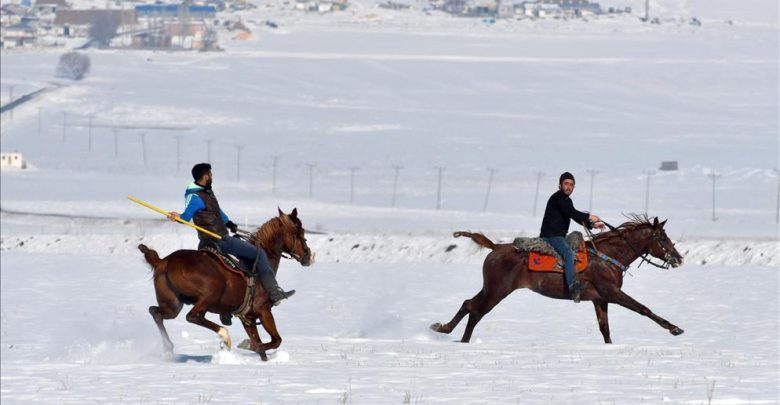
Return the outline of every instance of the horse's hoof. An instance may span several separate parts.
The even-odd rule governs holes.
[[[683,334],[684,332],[685,331],[678,327],[676,327],[671,330],[670,331],[671,334],[675,336],[677,336]]]
[[[264,350],[261,350],[257,352],[260,356],[262,361],[268,361],[268,359],[267,355]]]
[[[430,324],[430,329],[439,333],[442,326],[442,324],[440,323],[435,323],[431,325]]]
[[[251,341],[248,339],[246,339],[239,343],[237,347],[243,349],[248,350],[252,350],[251,347]]]

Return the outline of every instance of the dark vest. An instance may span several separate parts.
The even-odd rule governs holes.
[[[205,229],[224,237],[228,235],[228,230],[221,216],[221,210],[217,200],[212,190],[201,190],[195,193],[203,200],[206,207],[196,212],[193,218],[195,224]],[[199,231],[198,234],[199,239],[213,239],[212,237]]]

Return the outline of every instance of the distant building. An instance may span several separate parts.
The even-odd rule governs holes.
[[[133,35],[132,40],[132,44],[133,48],[146,49],[185,50],[218,50],[217,39],[217,35],[211,26],[202,21],[190,21],[185,23],[178,21],[166,21],[161,25],[153,27],[143,32]]]
[[[678,170],[678,162],[676,161],[662,161],[659,170],[666,171],[674,171]]]
[[[136,5],[135,11],[139,19],[177,19],[184,16],[196,20],[211,19],[215,18],[217,10],[215,6],[211,5],[202,6],[192,5],[187,7],[177,4],[149,4],[145,5]]]
[[[36,39],[36,29],[25,23],[21,22],[10,26],[2,28],[2,35],[0,35],[0,48],[5,49],[26,48],[34,46]]]
[[[19,5],[13,4],[4,4],[0,9],[0,25],[4,26],[8,26],[16,24],[21,22],[23,16],[26,14],[27,10]]]
[[[37,14],[52,14],[59,10],[69,9],[71,5],[64,0],[36,0],[36,1],[32,8],[32,11]]]
[[[26,169],[27,165],[22,154],[20,153],[0,153],[0,168],[5,169]]]
[[[130,29],[138,26],[138,20],[134,10],[109,10],[105,9],[75,10],[66,9],[57,11],[53,22],[54,33],[59,36],[70,37],[88,37],[90,27],[97,21],[104,18],[109,19],[114,19],[119,22],[119,32]]]

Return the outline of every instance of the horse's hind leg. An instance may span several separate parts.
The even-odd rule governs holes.
[[[430,326],[431,329],[437,332],[449,334],[457,326],[464,316],[470,312],[472,308],[473,304],[480,296],[484,294],[484,290],[481,290],[480,292],[470,299],[464,301],[461,307],[452,319],[451,321],[443,325],[440,323],[435,323]]]
[[[606,344],[611,344],[612,342],[610,337],[610,333],[608,319],[608,303],[604,301],[598,300],[594,300],[593,303],[599,325],[599,328]]]
[[[477,296],[478,299],[473,302],[469,311],[469,317],[461,342],[466,343],[470,341],[473,330],[477,323],[499,303],[515,289],[503,287],[499,289],[492,289],[489,291],[485,291]]]
[[[680,328],[672,324],[666,320],[653,313],[650,309],[646,307],[622,291],[618,290],[614,295],[610,297],[609,302],[613,302],[624,307],[640,314],[648,317],[657,323],[663,328],[668,330],[671,334],[676,336],[682,334],[684,331]]]
[[[172,355],[173,345],[168,335],[163,323],[163,319],[173,319],[178,315],[182,308],[182,304],[173,292],[167,286],[165,280],[161,278],[160,280],[155,280],[155,288],[158,302],[158,306],[150,306],[149,311],[155,322],[161,335],[163,342],[164,350],[167,355]]]
[[[206,299],[202,299],[195,303],[192,309],[188,312],[186,317],[187,321],[211,330],[218,334],[220,338],[222,346],[226,346],[229,350],[232,346],[232,341],[227,329],[218,325],[215,323],[210,321],[205,318],[206,308],[210,300]]]

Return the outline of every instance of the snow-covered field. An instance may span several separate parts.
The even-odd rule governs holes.
[[[82,82],[69,82],[2,117],[1,151],[22,151],[32,168],[0,173],[0,399],[3,404],[54,403],[591,403],[780,404],[780,245],[776,220],[780,139],[777,2],[692,1],[651,3],[664,19],[662,25],[645,25],[631,18],[578,21],[499,21],[494,24],[415,11],[391,12],[359,0],[347,12],[321,16],[295,13],[281,1],[266,2],[241,16],[255,33],[249,42],[222,41],[225,52],[209,54],[89,51],[93,72]],[[216,191],[224,208],[238,224],[258,225],[282,209],[298,208],[319,259],[310,269],[283,262],[280,285],[299,293],[274,311],[284,343],[267,364],[245,350],[220,351],[216,335],[181,318],[167,323],[176,351],[174,363],[162,359],[160,338],[146,309],[155,303],[149,270],[135,247],[141,241],[165,254],[195,245],[195,234],[125,200],[130,194],[170,210],[180,210],[191,165],[207,159],[214,165]],[[496,241],[537,234],[545,201],[564,169],[576,175],[575,207],[592,210],[617,226],[625,213],[645,211],[669,220],[667,230],[687,259],[683,267],[666,271],[644,266],[627,275],[624,290],[686,332],[675,338],[648,319],[613,305],[609,315],[614,345],[603,345],[591,304],[551,300],[522,289],[510,296],[481,321],[470,344],[458,344],[464,324],[449,335],[434,334],[427,326],[450,319],[462,302],[480,289],[483,251],[450,233],[456,230],[481,230]],[[0,62],[3,98],[12,84],[16,95],[51,85],[59,51],[3,52]],[[680,171],[658,172],[660,161],[678,160]],[[232,326],[233,340],[244,339],[243,328]],[[701,28],[683,23],[693,15],[702,20]],[[280,29],[263,28],[265,19],[279,23]],[[647,171],[653,171],[647,200]],[[535,205],[538,172],[543,173]],[[643,2],[625,2],[638,11]]]

